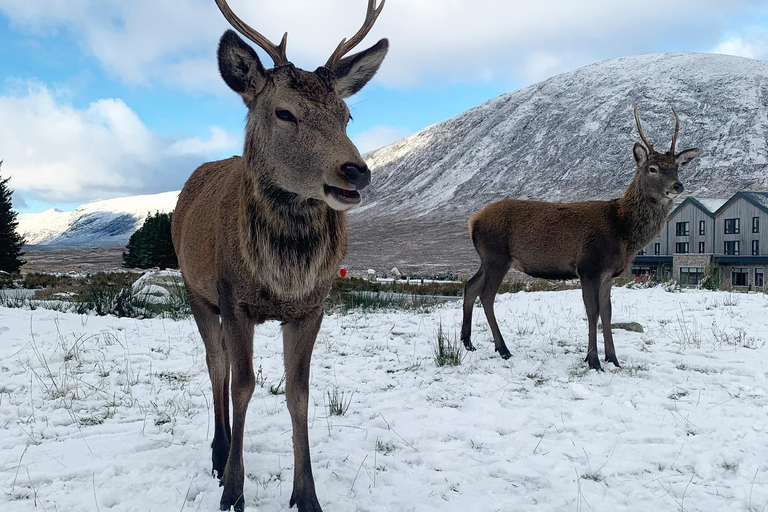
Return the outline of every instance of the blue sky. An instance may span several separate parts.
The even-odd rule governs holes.
[[[178,189],[196,166],[205,161],[241,153],[244,111],[241,100],[219,79],[214,55],[218,38],[228,26],[211,0],[0,0],[0,159],[4,159],[2,176],[10,175],[16,209],[29,213],[52,207],[68,209],[88,200]],[[535,3],[504,0],[388,0],[379,22],[362,46],[373,45],[381,36],[390,38],[391,50],[379,74],[362,92],[348,100],[354,117],[348,133],[364,153],[473,107],[492,97],[590,63],[620,56],[663,51],[717,52],[762,59],[768,58],[768,1],[650,0],[640,3],[611,0],[543,0]],[[301,68],[312,69],[323,63],[341,38],[355,33],[365,14],[366,0],[229,0],[236,13],[274,40],[289,31],[288,57]]]

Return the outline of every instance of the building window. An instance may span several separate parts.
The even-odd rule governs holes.
[[[689,222],[685,221],[687,222],[677,222],[676,225],[676,236],[688,236],[689,234]]]
[[[651,265],[633,265],[631,272],[633,277],[640,281],[647,281],[653,276],[657,275],[657,266]]]
[[[656,255],[660,255],[660,243],[655,243],[654,246],[654,254]]]
[[[703,220],[702,219],[699,223],[699,235],[705,235],[706,233],[706,222]]]
[[[676,247],[675,252],[678,254],[685,254],[689,253],[689,243],[687,242],[678,242],[677,244],[676,242]]]
[[[760,218],[758,217],[753,217],[752,220],[752,233],[759,233],[759,222]]]
[[[698,267],[680,267],[680,284],[687,285],[698,285],[704,278],[704,268]]]
[[[755,268],[755,278],[754,282],[756,287],[760,287],[760,288],[764,287],[764,268],[758,267],[759,268]]]
[[[740,218],[732,218],[730,219],[725,219],[725,234],[740,234]]]
[[[724,251],[725,255],[740,255],[740,241],[724,241]]]
[[[749,268],[738,268],[734,267],[732,270],[731,286],[747,286],[748,284]]]
[[[705,242],[699,242],[699,253],[701,254],[705,253]]]
[[[752,255],[756,255],[755,256],[760,254],[759,244],[759,240],[752,240]]]
[[[644,249],[640,249],[642,250],[638,251],[637,256],[642,256],[646,254],[646,251]]]

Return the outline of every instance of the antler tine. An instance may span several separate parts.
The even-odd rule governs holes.
[[[353,37],[348,40],[346,38],[342,40],[327,62],[325,67],[331,70],[335,69],[342,57],[348,53],[362,41],[371,30],[381,12],[385,4],[385,0],[381,0],[381,4],[376,8],[376,0],[368,0],[368,7],[365,20],[361,28]]]
[[[670,150],[670,152],[673,156],[675,153],[675,147],[679,132],[679,118],[674,107],[672,107],[672,109],[675,119],[676,122],[674,134],[672,140]]]
[[[227,21],[237,30],[246,37],[263,49],[272,59],[275,67],[289,63],[286,53],[287,41],[287,31],[284,35],[279,45],[276,45],[257,31],[248,25],[233,12],[229,6],[226,0],[214,0]]]
[[[655,152],[654,151],[653,146],[647,139],[644,134],[642,129],[641,124],[639,117],[637,104],[634,107],[634,114],[638,131],[641,138],[643,142],[651,153]]]

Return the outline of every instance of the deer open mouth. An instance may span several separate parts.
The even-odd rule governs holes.
[[[352,205],[358,205],[361,201],[361,197],[359,192],[355,190],[347,190],[336,187],[325,185],[325,191],[326,195],[331,195],[334,199],[343,204]]]

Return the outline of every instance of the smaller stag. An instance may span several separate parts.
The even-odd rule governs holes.
[[[699,153],[698,147],[675,153],[675,146],[679,130],[679,120],[673,108],[676,123],[670,149],[665,153],[658,153],[644,135],[636,107],[635,120],[639,134],[644,144],[636,143],[632,149],[637,168],[624,196],[616,200],[567,203],[556,203],[507,199],[489,205],[469,218],[469,226],[473,243],[481,259],[480,269],[465,285],[461,338],[467,350],[475,350],[470,337],[474,301],[479,296],[494,338],[495,349],[505,360],[511,356],[499,329],[493,309],[494,299],[508,270],[513,268],[534,277],[549,279],[580,279],[589,328],[589,341],[586,359],[590,368],[602,370],[597,351],[597,324],[599,315],[602,322],[606,362],[619,366],[612,337],[610,296],[613,279],[623,273],[633,260],[636,253],[650,242],[663,229],[676,197],[685,190],[678,178],[679,169],[693,160]]]

